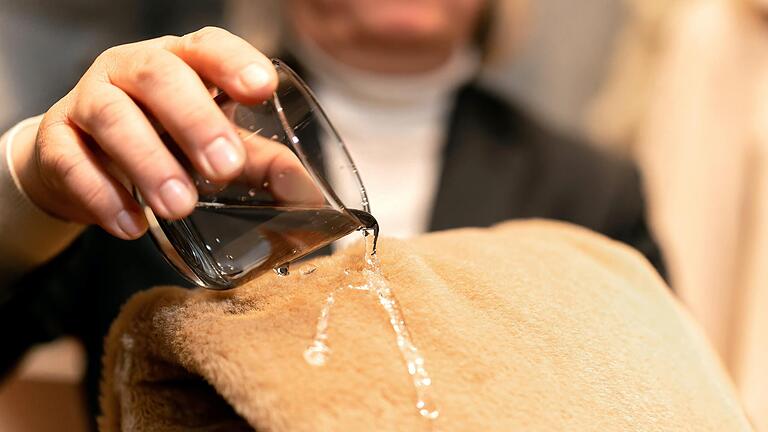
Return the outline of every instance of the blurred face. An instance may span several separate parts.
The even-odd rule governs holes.
[[[294,31],[299,37],[309,39],[339,61],[360,68],[378,72],[393,73],[408,73],[424,71],[440,66],[454,50],[470,41],[486,0],[287,0],[288,17]]]

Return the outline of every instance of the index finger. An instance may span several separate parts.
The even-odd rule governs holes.
[[[181,37],[163,39],[164,47],[179,57],[206,80],[217,86],[238,102],[249,104],[257,103],[269,98],[277,87],[277,74],[271,61],[247,41],[223,29],[214,27],[207,27]]]

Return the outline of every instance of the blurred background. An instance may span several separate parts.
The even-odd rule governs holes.
[[[643,173],[653,231],[665,254],[671,285],[689,312],[698,320],[729,371],[752,420],[761,431],[768,428],[768,320],[768,256],[768,19],[768,1],[754,0],[530,0],[523,16],[508,25],[520,26],[520,37],[482,72],[484,84],[517,103],[554,128],[635,160]],[[277,21],[270,18],[276,2],[264,0],[0,0],[0,95],[0,131],[23,119],[43,112],[70,89],[94,58],[109,46],[164,34],[183,34],[207,25],[224,26],[269,52],[274,46]],[[0,431],[88,430],[80,383],[84,369],[81,349],[75,340],[63,339],[33,350],[13,375],[4,379],[0,392]]]

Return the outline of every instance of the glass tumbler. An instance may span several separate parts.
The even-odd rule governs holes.
[[[226,184],[212,183],[195,172],[179,151],[175,151],[195,182],[200,197],[191,216],[178,220],[168,220],[157,217],[138,192],[134,192],[145,212],[153,239],[168,261],[186,278],[197,285],[218,290],[234,288],[270,270],[286,272],[289,263],[305,256],[352,232],[369,226],[371,222],[368,201],[361,179],[342,141],[305,83],[282,61],[275,59],[273,63],[279,79],[278,87],[270,99],[255,105],[243,105],[232,100],[223,92],[214,99],[235,127],[246,149],[246,166],[241,176]],[[165,132],[160,134],[172,150],[179,149]]]

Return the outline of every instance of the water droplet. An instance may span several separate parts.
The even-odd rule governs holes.
[[[205,246],[208,251],[212,251],[212,247],[210,245],[206,244]]]
[[[326,364],[330,350],[327,345],[320,341],[315,341],[312,345],[305,350],[303,355],[306,362],[313,366],[322,366]]]
[[[231,255],[227,255],[225,256],[226,258],[227,259],[231,261],[234,260],[233,256]]]
[[[309,265],[302,269],[301,274],[304,275],[308,275],[314,273],[317,269],[317,267],[313,265]]]
[[[214,239],[215,243],[220,244],[221,242],[220,238],[216,238]]]
[[[255,197],[258,192],[259,191],[255,188],[252,188],[248,190],[248,194],[251,198]]]
[[[270,183],[267,181],[265,181],[262,185],[263,188],[266,189],[269,187]]]
[[[289,276],[290,273],[288,265],[284,265],[279,267],[274,268],[274,271],[278,277],[283,277]]]
[[[439,411],[433,402],[419,399],[416,406],[418,410],[420,415],[431,420],[436,420],[439,416]]]

